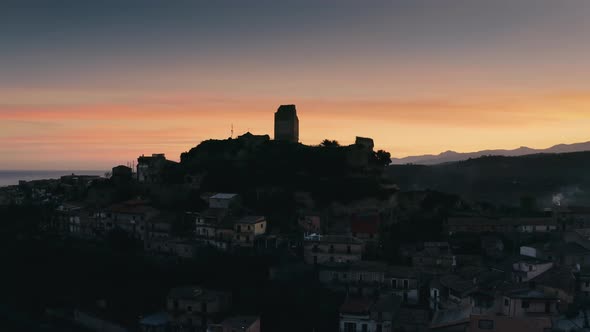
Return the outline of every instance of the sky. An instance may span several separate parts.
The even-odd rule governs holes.
[[[559,143],[590,142],[590,1],[584,0],[435,0],[352,1],[348,0],[247,1],[119,0],[86,1],[38,0],[5,0],[0,3],[0,169],[105,169],[135,160],[140,154],[165,153],[169,159],[178,160],[180,154],[208,138],[223,139],[244,132],[273,135],[273,114],[280,104],[297,104],[301,143],[317,144],[327,137],[349,145],[356,136],[373,137],[377,148],[388,150],[395,157],[455,150],[461,152],[524,146],[543,148]]]

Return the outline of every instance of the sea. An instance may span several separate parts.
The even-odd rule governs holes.
[[[74,174],[79,175],[93,175],[104,176],[106,171],[102,170],[0,170],[0,187],[3,187],[13,185],[18,185],[20,180],[29,181],[47,179],[59,179],[61,176]]]

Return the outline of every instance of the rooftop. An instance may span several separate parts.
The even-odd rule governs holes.
[[[265,221],[265,217],[263,216],[246,216],[237,220],[236,223],[241,224],[254,224]]]
[[[217,199],[232,199],[239,195],[238,194],[232,193],[217,193],[210,197],[210,198]]]

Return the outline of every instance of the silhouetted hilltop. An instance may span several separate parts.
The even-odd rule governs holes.
[[[375,152],[359,144],[347,146],[309,146],[293,142],[271,140],[267,137],[247,134],[234,139],[205,141],[181,155],[181,166],[184,172],[203,174],[202,190],[245,193],[250,192],[261,193],[277,192],[292,193],[296,191],[310,192],[318,201],[347,200],[377,195],[380,191],[381,174],[386,163],[383,158],[384,152]]]
[[[587,168],[590,163],[590,152],[576,152],[556,154],[539,154],[517,157],[489,156],[458,162],[428,166],[422,165],[390,165],[386,171],[387,176],[400,186],[400,190],[414,190],[429,189],[455,193],[467,198],[482,200],[513,205],[518,205],[521,198],[527,196],[535,198],[538,204],[546,206],[550,204],[553,196],[560,193],[572,204],[589,198],[590,188],[590,173]]]
[[[500,149],[479,151],[475,152],[461,153],[453,151],[447,151],[436,155],[428,154],[430,155],[412,156],[401,158],[392,158],[392,164],[416,164],[429,165],[466,160],[470,158],[476,158],[484,156],[519,156],[542,153],[564,153],[575,152],[590,151],[590,142],[583,142],[585,143],[565,144],[559,144],[546,149],[534,149],[527,147],[521,147],[511,150]]]

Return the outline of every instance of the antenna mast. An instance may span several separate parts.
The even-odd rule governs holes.
[[[230,138],[233,138],[234,131],[233,122],[231,125],[231,134]]]

